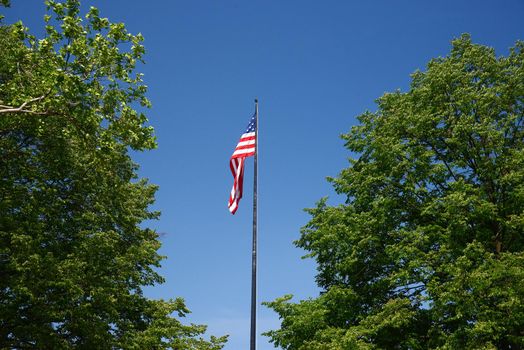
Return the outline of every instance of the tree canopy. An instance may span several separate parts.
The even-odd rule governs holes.
[[[266,333],[274,344],[288,350],[333,349],[524,349],[524,43],[518,41],[506,57],[498,57],[492,48],[472,43],[467,34],[453,41],[449,55],[431,60],[424,71],[414,72],[409,92],[386,93],[377,100],[378,110],[359,115],[360,123],[343,136],[347,149],[357,155],[337,178],[330,179],[338,194],[345,196],[345,204],[331,207],[323,198],[314,209],[307,209],[312,218],[295,244],[309,252],[307,256],[316,260],[318,268],[316,280],[322,291],[319,297],[294,303],[289,295],[266,304],[278,313],[282,321],[280,329]]]
[[[129,151],[149,150],[156,146],[153,130],[143,112],[150,106],[141,74],[135,72],[137,63],[144,61],[143,36],[129,34],[122,23],[112,23],[92,7],[81,17],[79,0],[68,0],[63,2],[47,1],[46,34],[44,38],[36,39],[22,23],[0,26],[0,349],[167,349],[221,349],[226,337],[204,340],[205,325],[183,325],[179,319],[189,312],[182,299],[168,300],[150,300],[143,295],[142,287],[164,282],[155,269],[163,258],[156,252],[160,246],[157,233],[146,226],[145,220],[157,219],[159,213],[149,210],[157,187],[136,176],[138,167],[130,158]],[[9,6],[9,1],[2,0],[1,5]]]

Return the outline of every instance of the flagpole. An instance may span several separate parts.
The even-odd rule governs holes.
[[[252,276],[251,299],[251,317],[250,350],[256,350],[256,322],[257,300],[257,200],[258,202],[257,193],[257,185],[258,181],[257,177],[258,169],[258,164],[257,164],[259,144],[258,137],[258,99],[255,99],[256,131],[255,129],[256,142],[255,140],[254,169],[253,203],[253,230],[252,253]]]

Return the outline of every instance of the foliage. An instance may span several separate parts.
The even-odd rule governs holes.
[[[280,329],[266,333],[274,344],[288,350],[311,349],[520,349],[524,346],[524,43],[518,41],[507,57],[497,57],[493,49],[472,43],[468,35],[453,41],[451,53],[447,57],[430,60],[425,72],[414,72],[409,92],[385,93],[378,101],[378,111],[365,113],[359,117],[360,124],[343,137],[349,150],[359,155],[336,179],[330,179],[338,193],[347,197],[345,205],[327,206],[325,198],[309,211],[313,219],[304,227],[296,245],[308,251],[318,264],[317,284],[324,290],[318,298],[292,303],[290,295],[266,304],[280,315],[282,322]]]
[[[61,2],[47,1],[46,36],[37,41],[21,23],[0,28],[0,349],[38,349],[220,349],[226,338],[201,339],[206,326],[184,325],[178,319],[189,312],[181,299],[169,300],[151,300],[143,296],[142,287],[164,282],[155,269],[163,258],[156,252],[160,246],[157,234],[143,225],[143,221],[157,218],[158,214],[147,209],[153,203],[156,187],[137,177],[138,166],[132,162],[128,150],[147,150],[156,147],[153,131],[141,110],[150,106],[141,74],[134,73],[137,62],[141,62],[144,54],[141,35],[129,34],[122,23],[111,23],[92,7],[84,17],[80,17],[80,3],[75,0]]]

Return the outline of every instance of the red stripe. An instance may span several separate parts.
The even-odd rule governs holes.
[[[253,148],[255,148],[255,144],[251,144],[249,145],[237,146],[235,150],[235,151],[238,150]]]
[[[237,154],[237,155],[231,157],[231,159],[246,158],[254,155],[255,153],[255,151],[253,151],[253,152]]]
[[[244,139],[240,139],[238,142],[238,143],[250,141],[255,141],[256,138],[254,137],[247,137]]]

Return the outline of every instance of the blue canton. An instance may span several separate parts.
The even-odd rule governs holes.
[[[256,126],[256,115],[254,115],[250,121],[245,132],[246,133],[255,132]]]

